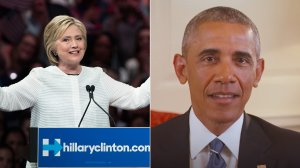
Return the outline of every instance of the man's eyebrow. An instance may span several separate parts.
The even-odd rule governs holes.
[[[242,51],[238,51],[234,52],[233,56],[238,57],[243,57],[248,59],[252,59],[252,57],[250,53]]]
[[[216,54],[221,52],[217,49],[205,49],[203,50],[199,53],[199,56],[210,54]]]

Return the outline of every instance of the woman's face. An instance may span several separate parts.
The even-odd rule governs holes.
[[[23,61],[27,61],[27,62],[31,60],[34,56],[37,45],[37,40],[33,35],[27,34],[26,35],[22,37],[21,41],[17,48],[19,59]]]
[[[56,52],[59,58],[58,65],[58,66],[65,67],[74,67],[79,66],[85,52],[85,40],[83,35],[79,28],[75,25],[71,25],[70,27],[66,29],[66,30],[59,39],[55,42]]]
[[[109,37],[105,35],[102,35],[98,37],[95,42],[94,47],[93,53],[97,60],[99,60],[103,62],[106,62],[110,60],[112,55],[112,43],[109,38]]]
[[[0,150],[0,167],[3,168],[12,168],[13,166],[13,155],[12,151],[8,150],[10,149],[3,148],[1,149]]]

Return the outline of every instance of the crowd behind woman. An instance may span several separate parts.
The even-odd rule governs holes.
[[[77,18],[83,22],[87,28],[87,50],[81,65],[92,66],[99,66],[105,69],[106,73],[115,79],[134,86],[138,86],[148,78],[149,74],[149,50],[150,46],[149,25],[149,0],[40,0],[11,0],[9,1],[0,1],[0,87],[8,86],[21,80],[28,75],[31,69],[35,67],[45,67],[50,65],[44,50],[42,40],[42,36],[45,25],[54,17],[58,15],[69,15]],[[17,168],[25,166],[25,162],[21,157],[28,142],[30,115],[30,108],[22,111],[6,113],[0,110],[0,167],[13,167]],[[111,107],[110,112],[116,122],[116,126],[135,127],[149,126],[149,107],[133,111],[127,111]]]

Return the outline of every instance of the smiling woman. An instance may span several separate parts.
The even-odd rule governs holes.
[[[86,34],[87,32],[85,26],[78,20],[74,18],[67,16],[56,16],[46,27],[44,33],[44,42],[47,53],[50,63],[57,66],[64,72],[68,74],[79,74],[80,70],[81,70],[80,63],[83,58],[87,46],[86,39],[87,41]]]
[[[65,31],[61,38],[58,39],[55,43],[56,48],[56,52],[59,57],[59,62],[58,67],[64,71],[66,73],[78,73],[79,75],[80,69],[80,62],[82,59],[84,54],[85,48],[84,42],[83,38],[81,34],[82,34],[77,26],[72,25]]]
[[[63,127],[78,127],[78,123],[80,127],[110,127],[110,123],[108,111],[108,107],[112,106],[128,110],[132,110],[144,107],[149,105],[150,95],[150,88],[149,79],[138,88],[133,87],[115,80],[110,77],[99,67],[94,68],[83,66],[80,63],[84,56],[86,49],[86,27],[78,20],[69,16],[57,16],[51,20],[45,28],[44,33],[44,44],[48,58],[52,66],[44,68],[34,68],[29,75],[19,82],[8,87],[0,88],[0,110],[12,111],[31,108],[31,120],[30,127],[37,127],[41,128],[46,127],[56,128]],[[92,84],[94,102],[98,102],[97,106],[93,104],[90,105],[87,113],[84,113],[89,102],[89,94],[86,89]],[[30,167],[36,167],[36,163],[31,163]]]

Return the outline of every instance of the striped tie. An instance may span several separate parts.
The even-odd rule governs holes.
[[[226,168],[226,164],[224,160],[221,155],[221,152],[224,146],[223,142],[217,138],[213,140],[210,144],[210,157],[209,161],[207,165],[207,168]]]

